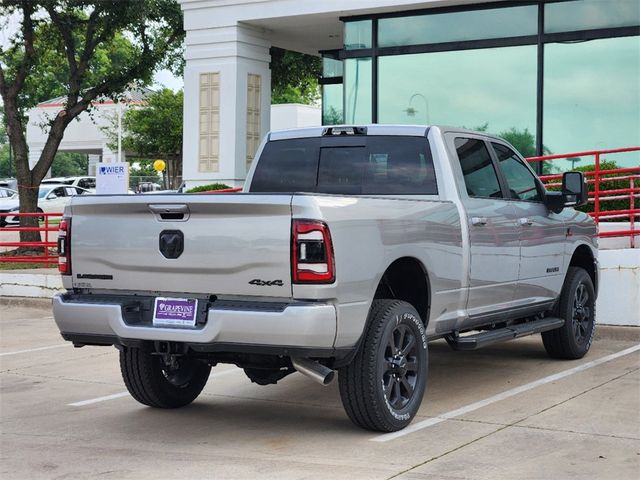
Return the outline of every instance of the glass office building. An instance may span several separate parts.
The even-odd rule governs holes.
[[[344,45],[341,50],[323,52],[323,76],[322,81],[323,123],[371,123],[442,124],[483,130],[507,137],[526,156],[634,146],[640,145],[640,0],[571,0],[567,1],[517,1],[344,18]],[[621,166],[640,165],[638,152],[615,156]]]

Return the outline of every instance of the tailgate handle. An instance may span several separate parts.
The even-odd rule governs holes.
[[[184,204],[151,204],[147,206],[151,212],[155,214],[158,220],[163,221],[185,221],[189,219],[190,213],[188,205]]]

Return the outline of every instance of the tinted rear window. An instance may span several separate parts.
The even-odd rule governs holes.
[[[251,192],[302,192],[348,194],[437,194],[437,190],[432,158],[425,138],[393,136],[364,136],[345,138],[310,138],[274,141],[267,144],[259,160],[250,189]]]

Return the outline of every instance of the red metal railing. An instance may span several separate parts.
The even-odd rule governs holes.
[[[0,217],[14,217],[19,219],[21,217],[38,217],[42,218],[38,227],[25,227],[8,225],[0,229],[0,235],[10,232],[20,232],[35,231],[42,232],[42,240],[39,242],[20,242],[19,239],[7,241],[0,241],[0,251],[5,252],[9,249],[16,249],[26,247],[31,247],[35,250],[41,250],[42,253],[38,255],[10,255],[8,256],[0,255],[0,262],[17,263],[52,264],[57,263],[58,255],[50,252],[50,249],[57,247],[57,238],[51,232],[58,232],[58,225],[50,223],[52,218],[61,218],[63,213],[27,213],[11,212],[9,213],[0,213]]]
[[[603,155],[607,155],[632,152],[640,152],[640,147],[623,148],[580,152],[533,157],[526,159],[531,163],[581,157],[594,157],[594,171],[584,172],[588,183],[594,187],[589,193],[589,202],[594,204],[594,211],[589,213],[598,224],[602,221],[629,218],[630,229],[611,230],[604,232],[599,232],[598,237],[629,237],[630,247],[635,248],[635,236],[640,234],[640,230],[635,228],[635,218],[640,216],[640,209],[635,208],[636,203],[635,199],[640,196],[640,167],[609,169],[601,169],[601,160]],[[602,210],[601,202],[629,199],[629,208],[614,210]],[[551,174],[540,177],[547,187],[557,187],[561,185],[562,174]],[[629,188],[621,188],[603,189],[601,184],[614,181],[629,181]]]
[[[589,194],[589,202],[594,204],[594,211],[589,213],[598,224],[602,221],[624,218],[629,218],[630,228],[603,232],[599,232],[599,237],[629,237],[631,248],[635,246],[635,236],[640,234],[640,229],[635,229],[635,218],[640,216],[640,208],[635,208],[636,202],[636,197],[640,197],[640,167],[605,169],[600,168],[602,155],[632,152],[640,152],[640,147],[630,147],[617,149],[589,151],[533,157],[526,159],[531,163],[592,156],[594,157],[594,171],[585,172],[588,184],[592,184],[595,188]],[[0,213],[0,217],[8,217],[35,216],[44,218],[42,223],[37,227],[6,226],[0,229],[0,234],[7,232],[36,231],[43,232],[45,238],[40,242],[26,242],[14,241],[0,242],[0,251],[4,251],[8,248],[31,247],[35,249],[42,249],[42,254],[35,256],[20,255],[8,256],[0,256],[0,262],[47,264],[57,263],[57,254],[50,253],[49,249],[57,246],[57,238],[52,239],[51,232],[57,232],[58,225],[52,226],[50,220],[55,217],[60,218],[63,213],[37,213],[23,214],[15,212],[10,213]],[[628,199],[630,208],[615,210],[601,210],[601,202]],[[557,187],[561,185],[562,174],[551,174],[540,177],[547,187]],[[601,183],[612,181],[629,181],[629,188],[602,189]],[[240,192],[243,188],[230,188],[221,190],[197,192],[201,194]]]
[[[229,193],[233,193],[240,192],[244,189],[241,187],[237,187],[235,188],[231,188],[215,190],[210,190],[206,191],[196,192],[198,194],[208,194]]]

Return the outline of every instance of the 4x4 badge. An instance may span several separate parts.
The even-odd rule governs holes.
[[[248,282],[250,285],[263,286],[284,286],[283,281],[281,280],[276,280],[266,281],[259,279],[254,279]]]

